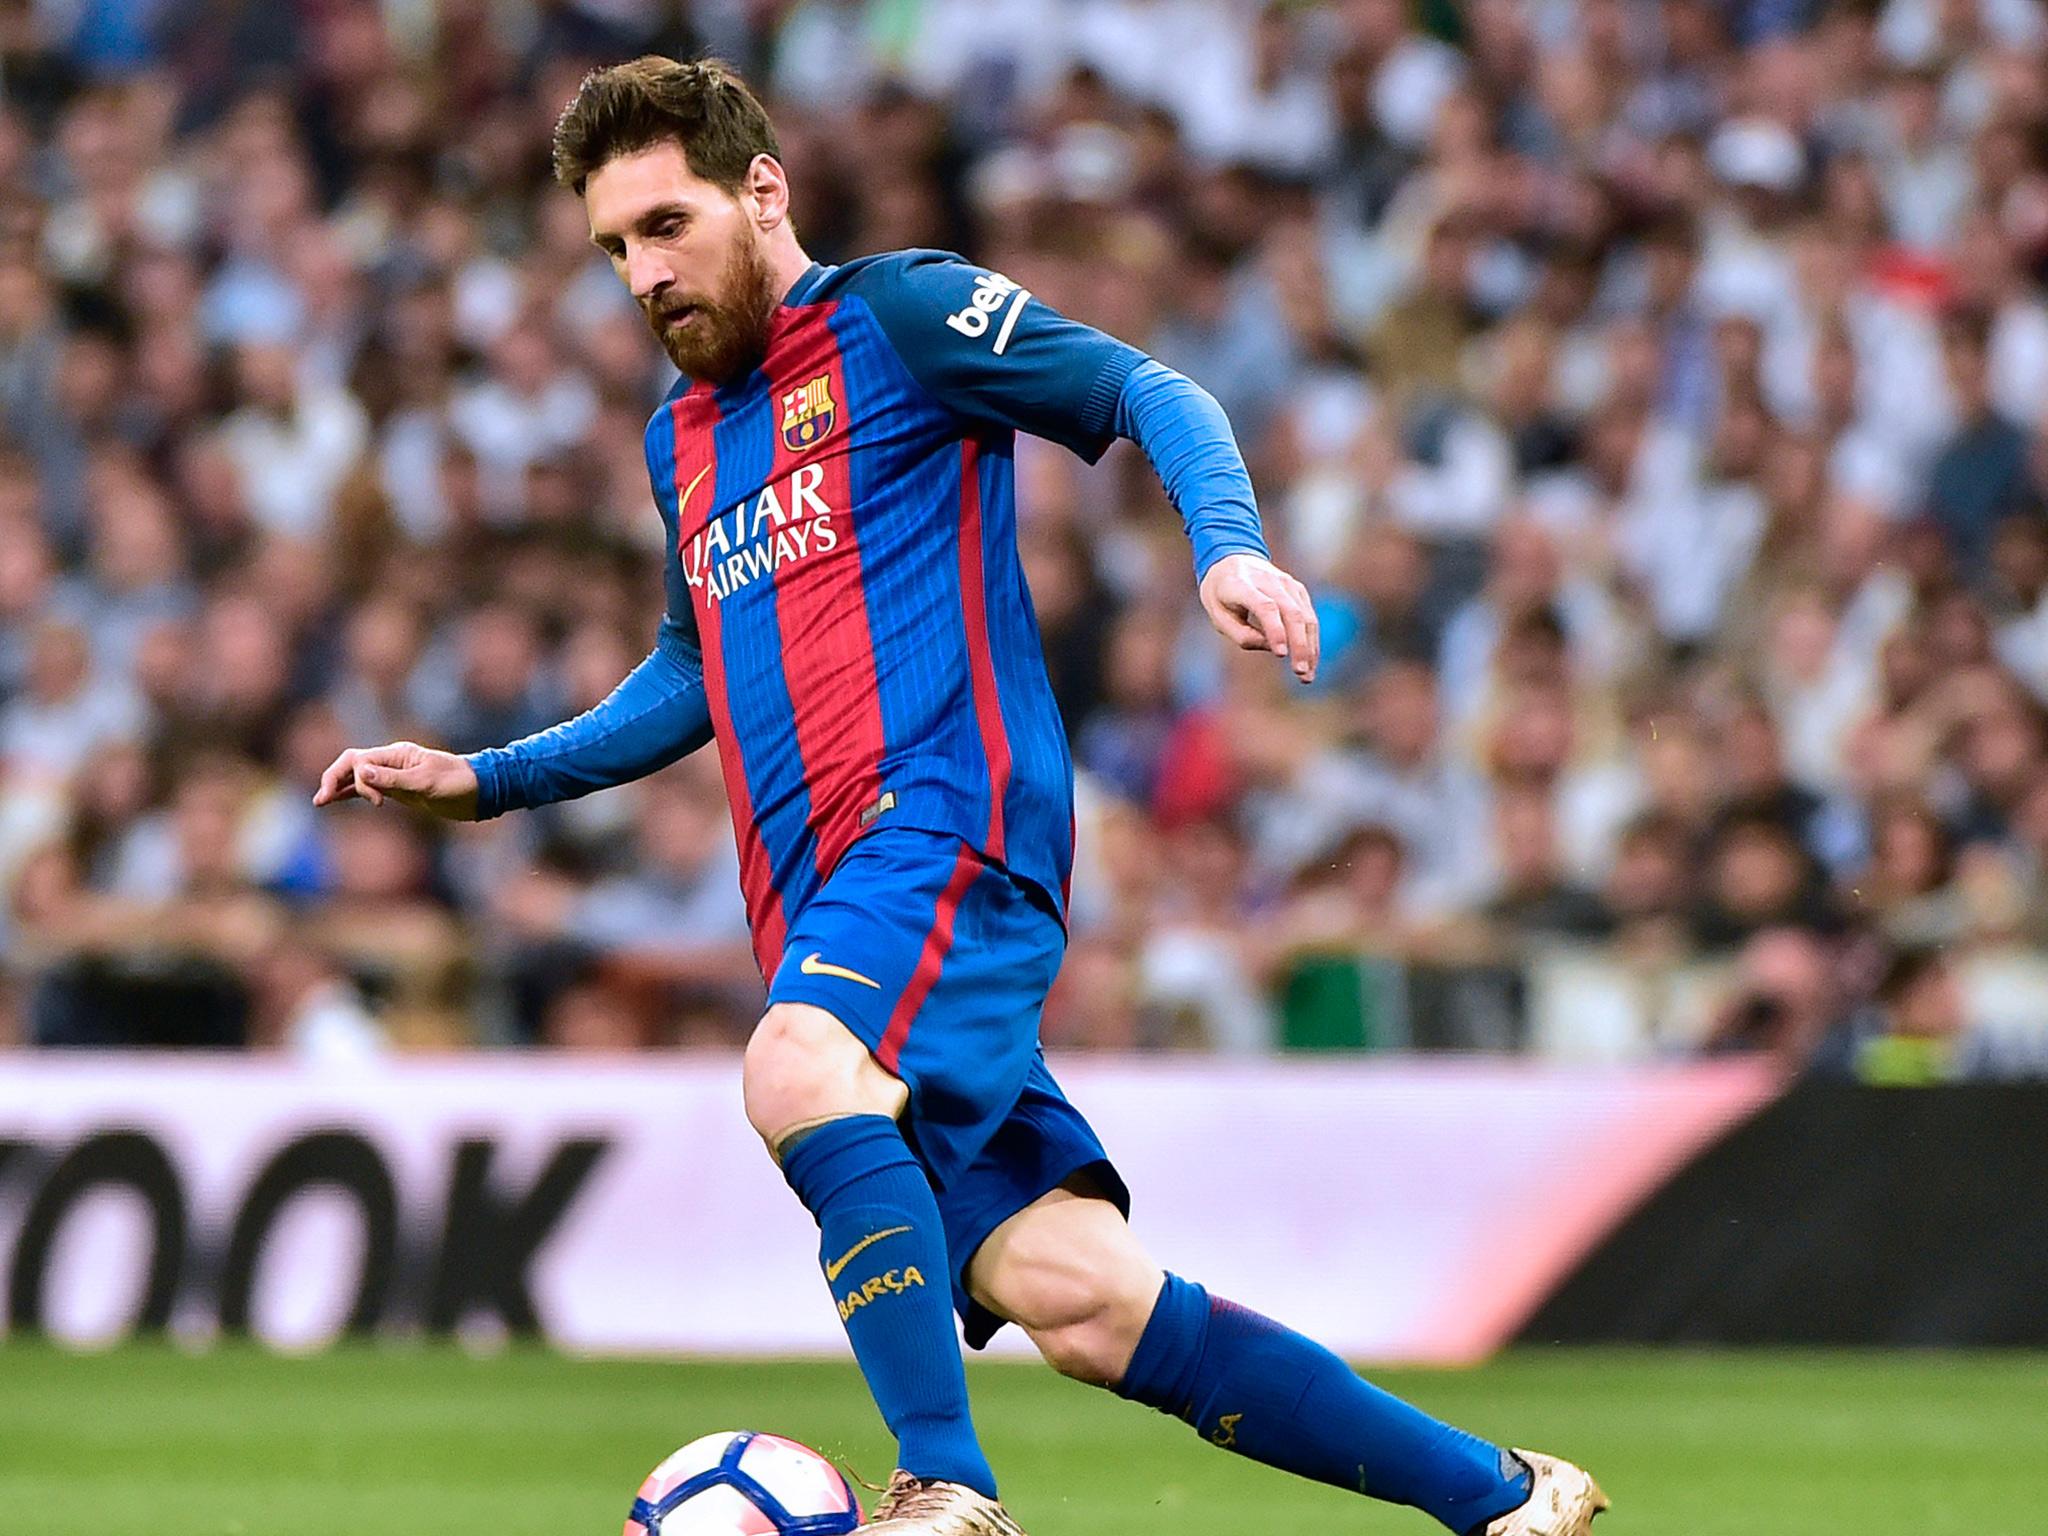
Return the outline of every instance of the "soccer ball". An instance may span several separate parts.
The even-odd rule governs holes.
[[[821,1454],[786,1438],[750,1432],[725,1432],[704,1436],[677,1450],[648,1476],[636,1497],[622,1536],[842,1536],[855,1531],[863,1521],[860,1506],[844,1474]]]

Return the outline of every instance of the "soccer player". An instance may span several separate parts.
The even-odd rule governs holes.
[[[667,610],[652,654],[590,712],[514,744],[461,757],[404,742],[344,752],[326,772],[315,800],[395,800],[455,819],[486,818],[637,779],[715,740],[731,807],[749,920],[770,1003],[745,1052],[747,1115],[821,1230],[821,1263],[861,1370],[899,1446],[900,1466],[868,1529],[894,1536],[1019,1536],[975,1433],[949,1299],[975,1348],[1013,1321],[1060,1372],[1185,1419],[1210,1443],[1304,1476],[1426,1511],[1454,1532],[1493,1536],[1582,1536],[1606,1501],[1585,1471],[1552,1457],[1502,1449],[1437,1421],[1370,1385],[1319,1344],[1162,1270],[1129,1233],[1127,1190],[1090,1127],[1045,1068],[1036,1021],[1061,959],[1072,842],[1072,772],[1016,547],[1012,434],[1034,432],[1092,460],[1123,436],[1147,453],[1187,526],[1203,608],[1226,640],[1280,657],[1306,682],[1318,665],[1317,622],[1304,587],[1268,560],[1247,472],[1219,406],[1199,387],[1125,344],[1057,315],[1025,288],[947,254],[913,250],[823,267],[800,248],[774,129],[754,95],[722,64],[647,57],[588,75],[555,130],[555,175],[583,197],[591,231],[683,376],[648,424],[645,455],[665,526]]]

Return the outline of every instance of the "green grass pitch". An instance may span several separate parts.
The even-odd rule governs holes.
[[[0,1346],[0,1532],[28,1536],[611,1536],[644,1472],[676,1445],[715,1428],[768,1428],[817,1444],[875,1482],[890,1470],[889,1447],[853,1369],[839,1364],[578,1362],[523,1350],[477,1359],[447,1349],[354,1349],[294,1360],[236,1347],[201,1356],[137,1347],[86,1357],[18,1343]],[[1379,1374],[1386,1386],[1480,1432],[1570,1454],[1595,1469],[1617,1501],[1602,1536],[2011,1536],[2048,1531],[2040,1459],[2048,1437],[2048,1360],[2041,1357],[1522,1352],[1469,1372]],[[974,1367],[977,1414],[1010,1503],[1033,1536],[1285,1536],[1313,1532],[1425,1536],[1437,1528],[1421,1516],[1299,1483],[1203,1446],[1180,1425],[1021,1364]]]

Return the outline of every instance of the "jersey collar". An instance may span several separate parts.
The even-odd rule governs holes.
[[[818,285],[835,268],[813,261],[780,302],[787,307],[805,303]]]

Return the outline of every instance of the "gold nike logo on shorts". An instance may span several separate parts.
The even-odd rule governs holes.
[[[856,971],[821,960],[821,952],[813,952],[801,960],[799,968],[802,974],[828,976],[850,981],[880,990],[880,983]]]
[[[864,1237],[836,1261],[826,1264],[825,1272],[828,1282],[835,1282],[848,1264],[864,1250],[885,1238],[911,1232],[913,1227],[905,1225],[882,1230]]]

